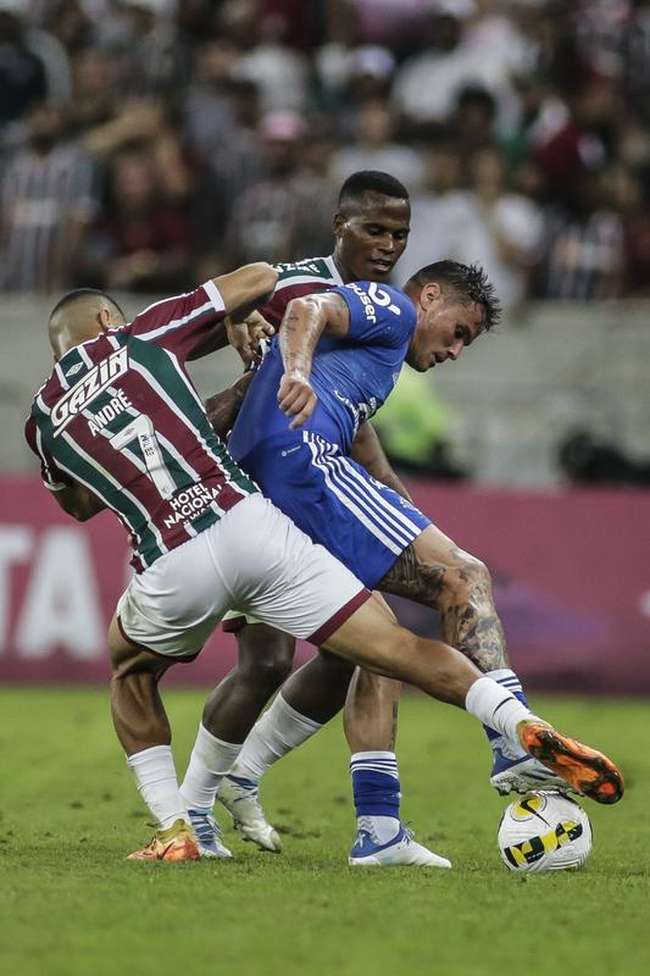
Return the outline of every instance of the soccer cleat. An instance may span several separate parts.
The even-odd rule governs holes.
[[[188,812],[193,829],[197,838],[201,857],[216,859],[227,859],[232,857],[231,851],[222,844],[220,839],[221,829],[212,814],[190,809]]]
[[[506,795],[512,792],[524,794],[536,790],[552,791],[564,794],[571,792],[575,792],[570,784],[550,770],[535,758],[528,754],[521,755],[516,758],[509,757],[500,749],[494,748],[494,762],[491,774],[490,782],[500,795]]]
[[[175,862],[200,860],[200,851],[197,839],[191,827],[183,820],[179,818],[168,829],[158,831],[147,846],[128,855],[127,859],[141,861],[162,861]]]
[[[453,866],[449,860],[436,854],[417,842],[409,829],[402,825],[394,838],[386,844],[376,844],[368,831],[360,829],[348,859],[348,865],[353,866],[369,867],[378,866],[403,866],[434,867],[448,869]]]
[[[226,775],[220,783],[217,798],[225,807],[232,816],[235,829],[241,833],[244,839],[256,843],[260,849],[272,852],[278,852],[282,849],[279,835],[273,826],[268,823],[259,799],[258,785],[250,780]]]
[[[621,774],[613,762],[603,754],[575,740],[565,736],[551,727],[540,721],[525,721],[518,724],[517,731],[522,747],[532,756],[565,781],[573,791],[587,796],[601,804],[613,804],[620,800],[624,791],[624,782]]]

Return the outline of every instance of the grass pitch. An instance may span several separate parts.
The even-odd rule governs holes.
[[[445,976],[489,976],[521,970],[547,976],[565,972],[587,976],[630,976],[650,972],[649,824],[650,778],[646,703],[549,699],[535,704],[562,728],[606,749],[623,767],[629,788],[622,803],[610,809],[586,802],[595,832],[594,853],[582,873],[519,878],[502,868],[495,845],[496,823],[505,801],[493,795],[486,781],[488,756],[481,732],[470,717],[414,696],[402,704],[399,747],[405,817],[414,820],[419,837],[454,860],[453,872],[428,869],[352,870],[345,864],[354,829],[345,743],[337,721],[269,774],[262,794],[271,817],[283,832],[284,853],[263,855],[228,829],[225,838],[237,857],[230,863],[151,865],[124,862],[124,855],[150,838],[151,830],[111,730],[106,690],[2,690],[2,765],[0,807],[0,970],[8,976],[193,976],[204,973],[276,976],[364,976],[371,973],[438,974]],[[175,751],[180,769],[188,756],[203,696],[195,692],[169,692],[166,699],[176,732]]]

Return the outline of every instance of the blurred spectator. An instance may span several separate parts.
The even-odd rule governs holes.
[[[567,300],[594,300],[614,297],[620,294],[623,266],[623,231],[621,219],[607,201],[602,175],[595,173],[586,173],[576,193],[573,208],[555,207],[547,215],[542,259],[537,274],[537,293],[541,298]]]
[[[441,143],[429,151],[426,158],[424,188],[411,198],[411,229],[407,248],[397,267],[397,279],[401,285],[423,266],[448,256],[447,251],[448,243],[455,239],[456,229],[463,213],[463,195],[459,190],[462,180],[462,162],[460,153],[454,143]]]
[[[586,173],[603,167],[615,155],[618,132],[623,114],[623,108],[614,82],[595,79],[571,96],[568,104],[555,103],[547,116],[546,125],[541,124],[535,133],[532,157],[542,176],[545,196],[548,200],[559,200],[570,206]]]
[[[140,291],[164,290],[168,286],[182,288],[189,274],[191,230],[187,210],[183,200],[169,193],[161,176],[163,170],[148,153],[137,149],[127,149],[116,155],[110,167],[108,204],[105,214],[97,223],[87,243],[87,256],[82,278],[89,283],[101,282],[101,287]]]
[[[116,86],[118,75],[118,66],[113,58],[100,48],[88,47],[78,52],[73,59],[73,95],[68,113],[68,124],[71,131],[79,138],[96,127],[113,120],[116,116],[118,109]]]
[[[265,15],[264,4],[259,0],[225,0],[220,10],[220,27],[226,37],[241,49],[242,53],[235,71],[235,77],[253,82],[258,86],[264,112],[283,110],[301,111],[305,105],[307,93],[307,66],[303,55],[287,46],[282,35],[287,26],[281,18]]]
[[[450,119],[449,128],[455,142],[461,151],[468,154],[490,145],[494,142],[495,134],[496,104],[494,97],[485,89],[478,86],[468,86],[461,89],[458,95],[453,113]]]
[[[542,217],[535,204],[521,195],[508,192],[505,185],[504,164],[497,148],[486,148],[476,153],[470,160],[469,189],[458,191],[449,187],[446,193],[423,205],[419,199],[413,201],[414,225],[408,249],[408,268],[411,273],[430,261],[448,257],[467,263],[477,262],[485,268],[504,308],[519,306],[527,297],[531,273],[539,254],[542,238]],[[432,162],[447,180],[455,179],[458,165],[457,154],[438,154]]]
[[[45,25],[50,32],[70,54],[81,51],[93,42],[93,24],[85,9],[81,0],[57,0],[49,4],[45,21]]]
[[[615,203],[623,225],[623,251],[622,290],[624,294],[636,297],[650,297],[650,197],[649,188],[632,169],[623,165],[618,165],[610,175]]]
[[[100,24],[98,42],[119,60],[122,86],[132,95],[151,95],[164,96],[172,101],[177,97],[189,78],[190,53],[176,24],[175,17],[179,0],[120,0],[116,16],[109,18],[105,25]]]
[[[136,286],[173,287],[189,254],[199,269],[225,269],[236,260],[299,256],[327,249],[332,189],[350,172],[366,166],[392,172],[411,189],[414,204],[411,243],[398,274],[446,254],[487,263],[507,305],[521,301],[535,254],[543,255],[534,277],[538,298],[650,294],[650,0],[401,0],[145,0],[0,0],[0,174],[5,192],[3,247],[8,247],[8,229],[27,212],[8,201],[7,180],[18,178],[18,150],[29,143],[20,159],[30,159],[31,173],[49,171],[64,154],[71,170],[114,174],[129,168],[115,157],[146,155],[154,172],[152,195],[177,230],[184,223],[183,259],[163,261],[149,278],[141,261]],[[45,100],[64,109],[52,151],[37,151],[26,117],[31,104]],[[58,258],[65,280],[74,280],[78,246]],[[90,189],[72,210],[81,213],[94,196]],[[46,215],[29,206],[32,228]],[[543,248],[537,249],[541,211],[545,231]],[[1,274],[16,281],[15,271],[6,266]]]
[[[212,151],[218,148],[219,144],[236,137],[236,129],[245,123],[235,118],[232,76],[240,54],[233,44],[218,40],[209,40],[196,51],[194,79],[187,91],[182,109],[185,135],[193,149],[203,158],[207,159]],[[257,87],[253,85],[253,93],[257,94]]]
[[[293,181],[298,171],[302,141],[306,133],[305,121],[295,113],[268,113],[261,121],[260,132],[266,175],[243,192],[234,205],[225,240],[225,258],[228,265],[233,266],[255,260],[284,261],[303,256],[297,236],[297,231],[301,217],[299,201],[293,191]]]
[[[37,100],[44,99],[47,93],[47,81],[45,68],[42,59],[36,55],[29,45],[27,31],[20,15],[21,7],[19,0],[0,0],[0,125],[19,119],[23,116],[30,104]]]
[[[220,256],[217,252],[223,245],[224,230],[228,226],[233,206],[246,190],[265,175],[265,165],[260,144],[258,92],[255,83],[244,81],[229,83],[227,104],[224,108],[223,131],[215,129],[210,140],[207,135],[192,145],[192,129],[189,134],[191,147],[199,153],[199,170],[197,176],[196,208],[194,220],[196,242],[205,259],[205,266],[212,269],[219,266]]]
[[[395,57],[388,49],[379,46],[367,45],[353,48],[337,43],[323,45],[316,54],[315,65],[323,103],[329,109],[337,112],[339,130],[347,137],[354,136],[358,108],[368,101],[388,99],[396,65]]]
[[[396,108],[415,131],[444,123],[450,117],[460,91],[469,85],[477,85],[493,94],[507,118],[514,110],[510,76],[524,57],[525,45],[505,44],[493,51],[489,43],[484,42],[476,26],[470,32],[459,17],[444,9],[432,17],[429,30],[430,44],[426,50],[406,60],[397,75],[393,93]]]
[[[623,65],[622,69],[624,92],[630,104],[646,126],[650,125],[650,0],[636,0],[631,9],[629,18],[623,33],[622,44]]]
[[[403,183],[411,193],[419,190],[423,182],[424,166],[421,155],[417,150],[394,141],[394,122],[389,105],[381,101],[367,101],[358,112],[357,144],[343,147],[337,152],[332,165],[332,173],[337,182],[341,183],[354,172],[362,170],[375,170],[389,173]]]
[[[64,141],[61,112],[57,107],[39,102],[30,110],[28,122],[28,146],[18,153],[3,175],[1,183],[0,250],[0,282],[3,290],[52,292],[69,286],[73,280],[83,234],[94,214],[96,204],[93,187],[93,166],[87,154],[77,145]]]

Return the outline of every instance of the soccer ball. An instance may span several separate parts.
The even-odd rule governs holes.
[[[581,867],[589,855],[592,847],[592,831],[588,816],[579,804],[574,800],[555,792],[534,791],[520,797],[505,809],[498,828],[498,844],[501,857],[510,871],[521,873],[538,873]]]

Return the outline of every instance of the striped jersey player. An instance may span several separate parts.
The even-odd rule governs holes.
[[[186,370],[186,361],[226,344],[224,320],[229,307],[212,279],[195,290],[152,304],[127,324],[113,301],[102,295],[104,318],[97,329],[90,318],[85,341],[64,343],[50,377],[36,395],[26,427],[27,441],[40,458],[43,480],[65,509],[78,516],[65,502],[70,493],[83,491],[88,516],[104,508],[112,509],[129,533],[136,573],[118,604],[119,625],[126,638],[164,654],[185,659],[196,655],[231,603],[251,600],[287,631],[322,638],[330,617],[340,623],[342,607],[351,601],[349,612],[367,597],[361,584],[326,553],[314,546],[259,494],[259,489],[237,466],[213,430]],[[220,278],[232,308],[271,292],[278,275],[269,265],[252,265]],[[194,580],[194,593],[205,592],[206,602],[181,613],[185,599],[176,582],[171,589],[166,581],[170,574],[177,579]],[[62,316],[72,317],[88,295],[82,290],[64,298],[51,315],[55,333]],[[238,524],[243,539],[227,557],[214,554]],[[223,530],[215,531],[242,501],[245,511],[232,516]],[[269,562],[265,570],[256,548],[262,543]],[[215,585],[214,562],[224,563]],[[323,574],[334,573],[326,586]]]
[[[100,335],[65,352],[35,398],[26,431],[29,444],[40,455],[44,485],[55,491],[71,479],[87,487],[105,506],[115,512],[129,532],[134,551],[132,564],[140,572],[163,555],[215,522],[236,503],[256,489],[250,479],[235,465],[207,420],[203,406],[185,370],[185,361],[194,349],[224,318],[223,302],[212,280],[194,291],[152,304],[125,326],[104,331]]]

